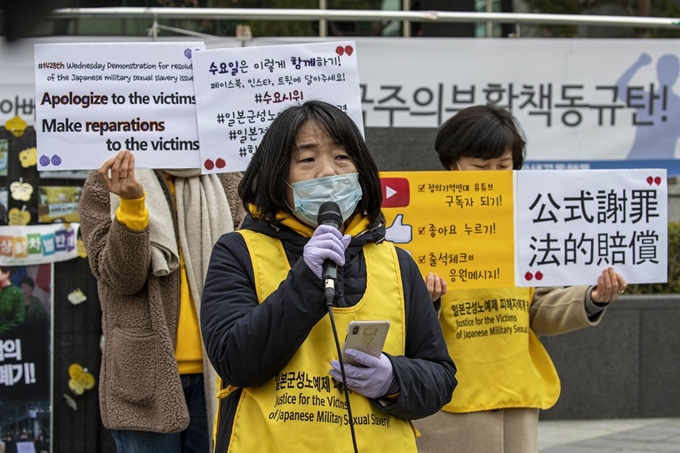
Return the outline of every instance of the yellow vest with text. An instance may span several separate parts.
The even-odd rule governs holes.
[[[560,394],[559,377],[547,352],[530,326],[530,307],[534,292],[533,288],[510,287],[487,289],[450,291],[442,297],[440,320],[449,353],[457,367],[458,384],[451,401],[442,409],[447,412],[462,413],[508,408],[536,408],[547,409],[554,405]]]
[[[327,315],[316,324],[291,360],[275,377],[262,386],[243,389],[235,414],[228,451],[232,453],[269,452],[328,452],[345,453],[353,450],[348,414],[342,389],[329,374],[331,360],[338,358],[329,316]],[[403,355],[405,346],[405,318],[402,282],[396,251],[392,244],[385,242],[380,245],[369,244],[364,247],[367,281],[365,294],[355,306],[332,309],[341,344],[351,320],[390,320],[390,328],[383,351],[392,355]],[[415,434],[409,422],[395,418],[380,410],[364,396],[350,391],[350,399],[358,450],[362,452],[381,451],[416,453]],[[256,232],[240,230],[246,242],[252,262],[258,298],[261,304],[285,279],[290,269],[282,244],[279,240]],[[231,386],[217,393],[221,400],[235,389]]]

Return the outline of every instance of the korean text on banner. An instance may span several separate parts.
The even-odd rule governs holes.
[[[55,224],[35,226],[5,226],[0,229],[0,265],[17,266],[57,262],[69,260],[78,257],[77,240],[79,228],[79,223],[61,224]]]
[[[516,214],[517,218],[516,267],[517,286],[541,286],[595,284],[602,269],[612,265],[630,284],[667,282],[668,225],[667,212],[667,175],[665,169],[622,170],[526,171],[516,172],[517,184]]]
[[[86,44],[39,44],[35,46],[36,124],[39,170],[97,169],[120,150],[128,149],[135,152],[136,166],[142,168],[199,168],[198,139],[192,69],[193,57],[204,48],[204,43],[108,43]]]
[[[667,168],[670,175],[680,174],[680,81],[680,48],[674,39],[611,39],[605,40],[543,39],[503,40],[421,38],[415,40],[400,40],[397,46],[393,41],[375,40],[365,44],[359,41],[362,50],[359,63],[365,123],[367,127],[437,127],[465,107],[491,102],[510,110],[522,126],[528,139],[526,169],[580,169]],[[457,65],[450,62],[466,62]]]
[[[383,196],[383,210],[387,226],[386,239],[409,251],[424,276],[433,271],[446,280],[448,289],[503,287],[512,286],[514,282],[513,213],[513,185],[512,172],[469,171],[463,172],[440,172],[384,172],[380,173]]]
[[[194,57],[194,72],[201,161],[203,173],[241,171],[245,170],[261,139],[270,124],[284,108],[310,100],[321,100],[337,106],[351,117],[363,135],[363,122],[358,74],[356,46],[354,42],[331,42],[325,43],[236,48],[213,49],[198,53]]]

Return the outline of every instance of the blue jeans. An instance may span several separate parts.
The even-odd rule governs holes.
[[[176,433],[164,433],[128,430],[110,430],[115,441],[117,453],[210,453],[210,445],[203,374],[188,374],[180,376],[190,416],[190,423],[186,430]]]

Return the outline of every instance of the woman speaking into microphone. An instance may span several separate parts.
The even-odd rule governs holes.
[[[455,367],[448,354],[434,308],[421,274],[408,253],[385,241],[385,227],[380,208],[382,199],[378,170],[355,123],[334,105],[312,100],[286,109],[271,123],[238,188],[248,214],[240,231],[223,235],[213,250],[202,299],[201,316],[202,335],[208,356],[221,379],[215,452],[327,452],[372,451],[416,452],[415,433],[409,421],[433,414],[449,401],[456,384]],[[334,335],[335,326],[342,343],[350,321],[387,320],[390,326],[382,352],[376,357],[354,349],[344,350],[349,362],[344,365],[346,393]],[[316,220],[322,203],[335,201],[341,217],[340,228]],[[327,304],[324,289],[323,268],[328,259],[337,265],[334,298]]]

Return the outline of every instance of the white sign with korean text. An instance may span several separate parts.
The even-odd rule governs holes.
[[[367,127],[437,127],[462,109],[476,104],[495,103],[510,109],[527,135],[527,168],[545,169],[652,168],[674,168],[673,173],[680,173],[680,49],[677,40],[491,39],[412,39],[401,41],[399,46],[377,39],[362,47],[359,70],[362,87],[362,103]]]
[[[363,135],[363,125],[357,63],[357,50],[354,42],[331,42],[327,43],[304,44],[207,50],[194,56],[194,72],[201,160],[203,173],[241,171],[245,170],[261,139],[270,124],[284,108],[311,100],[321,100],[334,105],[344,111],[354,120]]]
[[[604,269],[611,266],[631,284],[667,282],[667,174],[664,168],[630,170],[520,171],[516,172],[516,254],[515,278],[517,286],[543,286],[597,284],[597,278]]]
[[[192,65],[193,57],[205,46],[201,43],[107,43],[85,44],[39,44],[35,46],[36,126],[39,170],[96,169],[120,150],[128,149],[135,152],[135,166],[142,168],[195,168],[199,166],[198,137],[195,118]]]
[[[674,39],[544,39],[382,38],[356,38],[358,68],[361,84],[361,107],[365,127],[435,128],[462,109],[471,105],[494,102],[512,109],[528,138],[526,169],[666,168],[669,175],[680,175],[680,106],[680,48]],[[0,126],[16,116],[29,125],[34,125],[34,42],[93,41],[123,41],[124,37],[46,37],[0,45]],[[246,46],[269,46],[295,43],[326,42],[321,38],[254,38]],[[233,37],[209,41],[209,48],[240,45]]]

